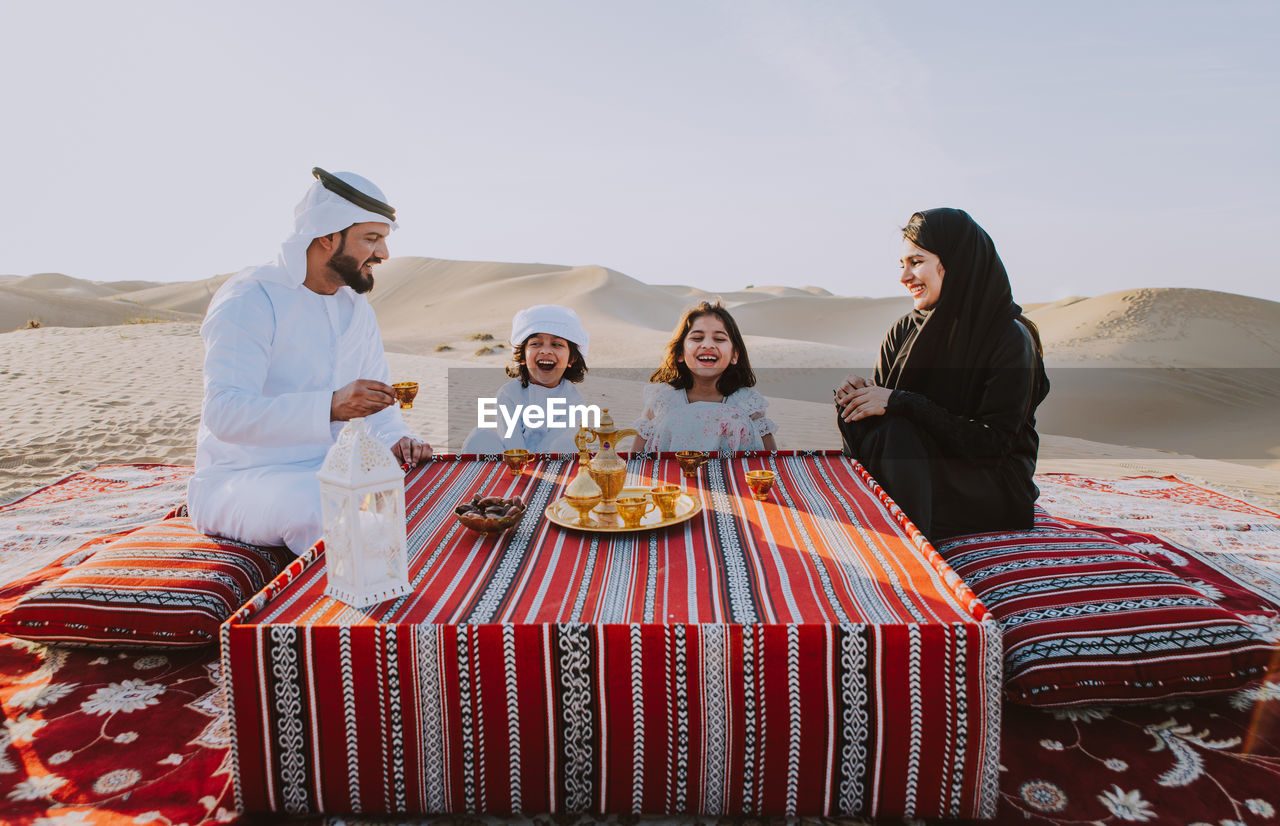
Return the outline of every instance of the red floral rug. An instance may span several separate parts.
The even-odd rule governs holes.
[[[197,824],[236,821],[231,786],[228,740],[214,649],[166,653],[58,649],[0,636],[0,822],[8,824]],[[1280,683],[1278,678],[1217,698],[1047,712],[1006,704],[1003,728],[1000,824],[1161,823],[1280,824]],[[1042,477],[1043,504],[1053,515],[1092,525],[1176,573],[1214,601],[1245,617],[1275,642],[1280,635],[1280,516],[1173,478],[1102,482],[1081,477]],[[116,466],[78,474],[0,510],[0,561],[27,571],[0,587],[0,609],[101,542],[98,538],[160,519],[183,498],[188,469],[157,466]],[[449,822],[578,824],[602,820],[586,815],[502,819],[442,817]],[[650,823],[759,822],[732,818],[660,818]],[[637,824],[635,816],[613,816],[604,822]]]
[[[1278,660],[1271,680],[1219,697],[1122,706],[1040,710],[1005,703],[1002,731],[1002,800],[998,822],[1084,823],[1255,824],[1280,822],[1280,673]],[[1280,612],[1276,603],[1259,597],[1254,588],[1233,578],[1214,558],[1174,546],[1159,536],[1079,525],[1099,530],[1170,569],[1211,600],[1251,621],[1271,642],[1280,642]]]

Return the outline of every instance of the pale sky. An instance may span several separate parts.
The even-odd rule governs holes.
[[[1144,286],[1205,287],[1280,300],[1276,245],[1280,220],[1280,2],[894,2],[729,0],[450,2],[3,2],[0,275],[55,271],[93,280],[194,280],[272,259],[315,167],[358,172],[378,182],[400,214],[391,254],[477,260],[605,265],[651,284],[681,283],[724,292],[751,284],[816,285],[843,295],[897,295],[898,229],[914,210],[949,205],[967,209],[993,236],[1023,303]]]

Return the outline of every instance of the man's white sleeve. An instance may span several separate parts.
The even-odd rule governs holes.
[[[218,303],[206,318],[200,332],[205,343],[203,423],[218,440],[249,446],[328,445],[332,441],[329,419],[332,392],[321,390],[269,395],[266,386],[275,322],[270,301],[260,287],[252,286],[241,293]]]

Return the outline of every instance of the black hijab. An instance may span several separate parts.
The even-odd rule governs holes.
[[[940,300],[929,310],[912,310],[913,331],[909,331],[892,362],[876,366],[877,385],[921,393],[956,414],[973,413],[982,396],[984,378],[975,368],[990,364],[992,352],[1010,322],[1021,314],[1021,308],[1013,301],[1008,276],[991,238],[963,209],[937,208],[914,214],[902,233],[917,246],[940,257],[944,272]]]

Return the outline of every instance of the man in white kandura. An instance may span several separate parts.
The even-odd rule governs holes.
[[[298,554],[322,537],[321,499],[316,474],[346,420],[365,416],[372,431],[407,469],[430,457],[431,447],[410,434],[398,411],[376,317],[364,295],[374,286],[372,267],[388,256],[386,236],[399,225],[381,190],[362,176],[344,172],[333,175],[317,168],[313,172],[317,179],[295,210],[295,229],[274,263],[246,269],[228,280],[214,296],[200,331],[206,347],[203,408],[197,443],[196,471],[188,487],[188,509],[198,531],[258,545],[284,545]]]

